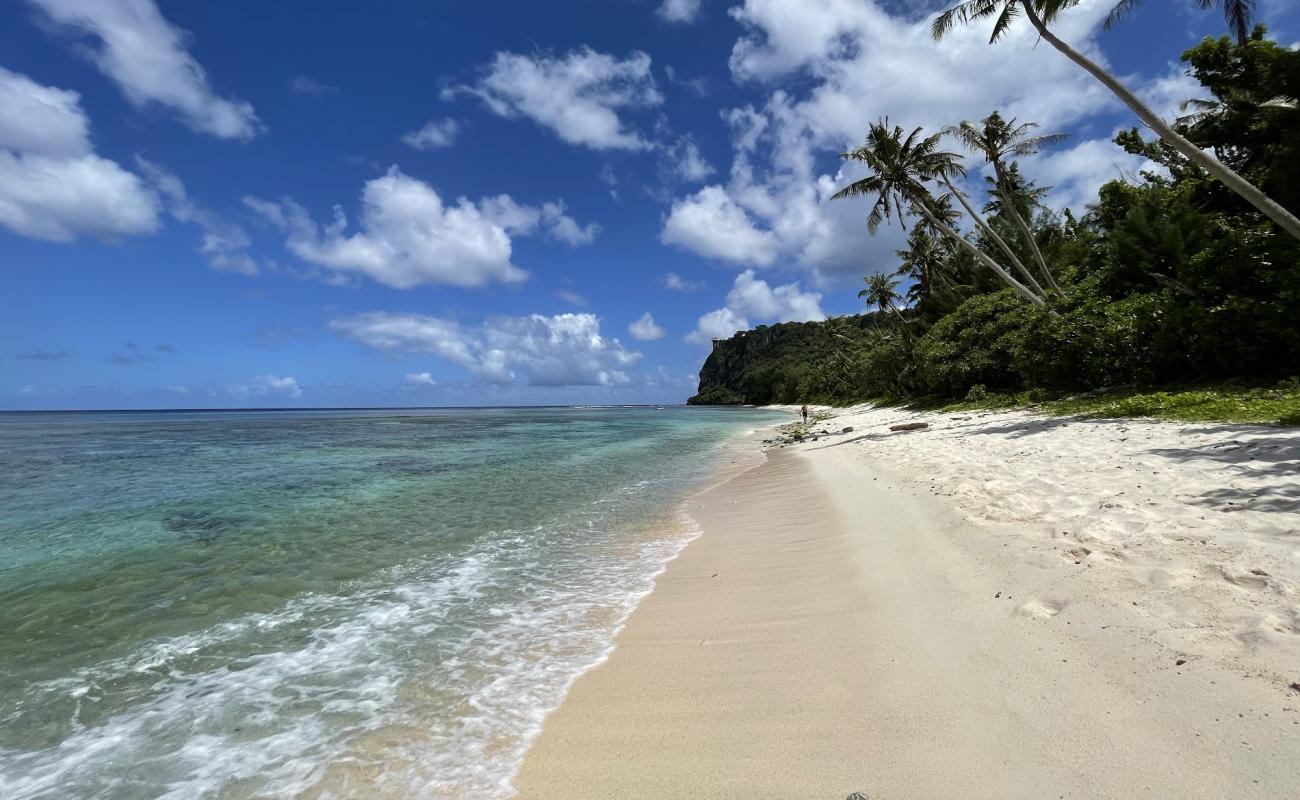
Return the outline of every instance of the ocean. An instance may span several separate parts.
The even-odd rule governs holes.
[[[574,678],[604,658],[619,627],[665,565],[697,532],[682,501],[729,465],[760,458],[752,436],[784,415],[741,408],[602,408],[0,414],[0,798],[492,798],[509,796],[509,780],[531,740]]]

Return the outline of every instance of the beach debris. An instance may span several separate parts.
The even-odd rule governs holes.
[[[1292,691],[1296,693],[1300,693],[1300,682],[1293,682],[1289,684],[1288,688]]]
[[[854,427],[850,426],[847,426],[842,429],[841,433],[844,434],[850,433],[854,431]]]
[[[1176,660],[1176,666],[1181,666],[1187,663],[1188,662],[1184,659],[1180,659]]]
[[[890,431],[907,431],[923,429],[929,427],[929,423],[919,422],[915,422],[913,423],[907,423],[890,426]]]
[[[854,792],[848,796],[845,800],[871,800],[866,794],[859,792]]]

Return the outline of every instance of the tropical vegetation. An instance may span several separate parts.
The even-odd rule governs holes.
[[[885,398],[931,402],[1046,399],[1117,387],[1155,407],[1210,409],[1246,402],[1260,416],[1264,396],[1281,403],[1278,419],[1296,416],[1283,408],[1300,394],[1300,265],[1300,233],[1238,184],[1244,182],[1293,220],[1300,207],[1300,52],[1279,45],[1259,25],[1244,36],[1209,38],[1184,53],[1181,59],[1209,96],[1188,99],[1183,117],[1148,127],[1155,138],[1131,128],[1114,137],[1117,145],[1154,165],[1145,172],[1106,183],[1082,214],[1051,206],[1050,187],[1037,185],[1020,160],[1062,139],[997,111],[932,132],[880,120],[870,126],[862,146],[843,154],[866,168],[866,175],[841,189],[836,199],[867,199],[866,226],[902,225],[908,234],[895,264],[865,264],[867,325],[842,319],[797,325],[775,338],[768,328],[767,344],[797,341],[805,357],[752,344],[738,363],[729,342],[718,343],[713,366],[744,364],[748,385],[730,384],[723,367],[701,391],[735,402],[850,401]],[[936,20],[937,35],[956,23],[998,14],[994,38],[1021,13],[1046,25],[1072,3],[1047,0],[969,0]],[[1240,3],[1223,0],[1233,32]],[[1186,387],[1218,385],[1205,399]],[[1182,387],[1164,395],[1141,387]],[[974,157],[970,170],[959,149]]]

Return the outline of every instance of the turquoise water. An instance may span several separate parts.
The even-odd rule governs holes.
[[[677,502],[726,460],[738,458],[746,433],[780,418],[765,412],[728,409],[643,408],[385,411],[0,414],[0,798],[499,797],[541,722],[576,675],[604,657],[616,629],[662,567],[693,533]]]

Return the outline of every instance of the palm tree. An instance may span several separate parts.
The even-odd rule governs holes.
[[[886,275],[882,274],[874,274],[863,278],[868,287],[858,292],[858,298],[864,298],[867,306],[876,308],[882,313],[887,309],[891,310],[902,323],[907,324],[895,304],[902,299],[896,290],[899,282]]]
[[[1117,79],[1096,63],[1057,37],[1048,27],[1064,11],[1077,5],[1081,0],[966,0],[937,16],[932,25],[932,36],[941,40],[955,25],[996,16],[990,43],[1001,37],[1022,11],[1039,36],[1117,95],[1139,118],[1170,146],[1235,192],[1293,237],[1300,240],[1300,219],[1234,171],[1181,135]],[[1248,24],[1252,0],[1197,0],[1204,7],[1222,5],[1231,27]],[[1139,0],[1120,0],[1108,21],[1119,19],[1138,4]]]
[[[1017,119],[1005,120],[995,111],[977,125],[968,121],[944,129],[943,133],[954,137],[969,150],[983,155],[994,169],[996,191],[1003,201],[1002,209],[1015,223],[1032,254],[1049,287],[1059,295],[1061,289],[1044,259],[1032,230],[1017,208],[1012,198],[1012,185],[1009,179],[1006,159],[1013,156],[1027,156],[1039,152],[1043,146],[1059,142],[1066,138],[1066,134],[1058,133],[1030,135],[1039,126],[1035,123],[1017,124]]]
[[[965,199],[952,187],[951,176],[964,174],[956,154],[939,150],[940,135],[921,138],[921,128],[915,128],[905,138],[901,126],[890,127],[887,118],[871,125],[864,145],[841,156],[865,164],[870,174],[837,191],[832,200],[873,195],[876,199],[867,217],[867,228],[874,233],[881,223],[894,216],[906,228],[902,210],[907,207],[921,214],[934,228],[973,253],[980,262],[992,270],[1004,283],[1013,288],[1034,305],[1044,305],[1043,298],[1011,276],[1007,270],[955,230],[931,208],[936,203],[926,183],[932,180],[942,181],[967,209],[973,213]]]

